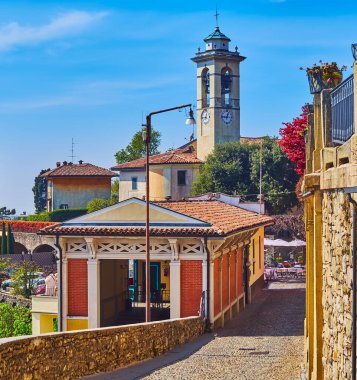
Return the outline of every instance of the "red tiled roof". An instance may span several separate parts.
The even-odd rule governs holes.
[[[154,236],[223,236],[244,230],[265,225],[270,225],[274,223],[273,219],[267,215],[262,215],[217,201],[181,201],[177,202],[158,202],[157,205],[209,223],[211,227],[154,227],[150,228],[150,234]],[[145,236],[145,227],[139,226],[135,227],[127,226],[111,226],[75,225],[71,226],[66,224],[64,225],[45,227],[40,233],[47,234],[78,235],[87,235],[96,236],[100,235],[121,236]]]
[[[150,156],[149,161],[150,165],[175,164],[201,164],[204,162],[197,158],[196,152],[190,147],[181,148]],[[120,164],[112,167],[111,170],[134,169],[141,168],[145,168],[145,157],[139,159]]]
[[[117,174],[107,169],[88,163],[80,163],[78,164],[66,163],[46,172],[41,175],[43,177],[56,177],[79,176],[93,176],[112,177],[117,176]]]
[[[218,201],[213,200],[209,201],[189,201],[167,202],[158,202],[159,205],[169,209],[186,215],[195,218],[202,220],[211,224],[215,231],[221,234],[229,234],[239,230],[262,225],[269,225],[274,223],[272,218],[266,215],[262,215],[234,206]]]

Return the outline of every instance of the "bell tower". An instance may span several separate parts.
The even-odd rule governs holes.
[[[197,65],[197,157],[205,162],[207,155],[211,153],[216,145],[221,143],[233,141],[239,141],[240,137],[240,62],[246,58],[241,56],[236,47],[234,52],[229,50],[229,43],[231,40],[221,32],[217,22],[214,32],[204,39],[205,45],[205,51],[198,51],[192,59]],[[216,12],[216,19],[218,15]]]

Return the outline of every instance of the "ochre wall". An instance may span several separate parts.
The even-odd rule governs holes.
[[[251,273],[250,274],[250,286],[263,276],[264,272],[264,247],[262,242],[264,242],[264,227],[260,227],[257,232],[253,235],[251,239],[249,248],[250,256],[249,260],[252,264],[250,268]],[[253,265],[255,266],[255,273],[253,273]],[[261,261],[259,266],[259,256]],[[255,257],[252,256],[255,251]],[[260,256],[259,254],[259,250],[261,250]],[[254,252],[253,250],[253,243],[254,244]],[[255,259],[255,264],[252,263]],[[260,240],[259,239],[260,236]],[[259,242],[260,241],[260,245]]]
[[[196,317],[169,321],[165,321],[82,331],[48,334],[43,336],[11,338],[0,344],[0,379],[54,379],[67,380],[81,377],[99,372],[109,372],[136,362],[146,360],[162,354],[203,334],[204,330],[204,324],[203,319]]]
[[[153,169],[151,166],[150,173],[150,199],[153,200],[165,200],[165,196],[166,196],[165,192],[164,183],[163,169]]]
[[[94,198],[103,198],[108,199],[111,195],[111,178],[105,177],[98,177],[100,178],[92,177],[87,178],[85,177],[78,177],[76,178],[56,178],[52,179],[53,185],[53,205],[53,209],[58,209],[61,204],[68,204],[68,208],[85,208],[88,202]]]
[[[71,331],[82,330],[88,329],[88,320],[84,319],[67,319],[67,331]]]
[[[197,316],[200,308],[200,303],[202,292],[202,260],[181,260],[180,270],[181,272],[181,317]]]
[[[88,288],[87,265],[87,259],[69,259],[68,262],[68,316],[88,316]]]

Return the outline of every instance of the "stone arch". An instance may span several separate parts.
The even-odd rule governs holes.
[[[14,254],[19,254],[26,253],[28,252],[28,248],[23,244],[15,241],[14,246]]]
[[[43,243],[35,247],[32,251],[32,253],[49,253],[56,252],[56,248],[50,244]]]

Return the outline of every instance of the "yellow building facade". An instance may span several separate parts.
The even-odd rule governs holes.
[[[307,379],[315,380],[335,380],[351,378],[352,366],[352,303],[352,288],[353,260],[352,243],[356,236],[352,228],[354,203],[357,198],[357,137],[355,130],[357,119],[357,66],[355,62],[354,74],[333,89],[321,89],[314,93],[313,105],[308,116],[308,128],[306,134],[306,166],[303,189],[306,231],[306,259],[307,263],[305,339]]]

